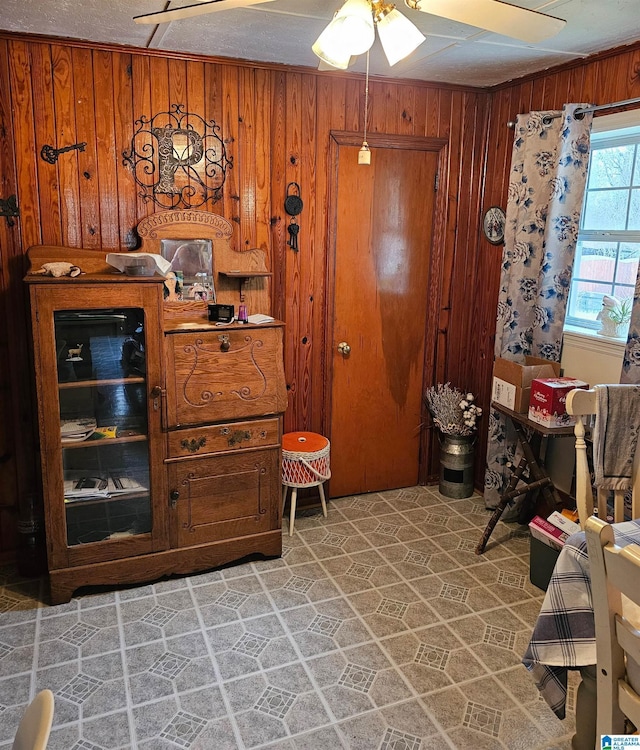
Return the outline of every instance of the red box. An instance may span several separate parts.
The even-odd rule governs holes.
[[[583,381],[567,377],[557,377],[559,378],[536,379],[532,381],[530,402],[528,416],[530,420],[547,427],[564,427],[574,425],[576,418],[566,413],[566,395],[575,388],[588,389],[589,385]]]

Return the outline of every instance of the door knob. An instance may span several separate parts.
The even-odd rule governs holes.
[[[351,350],[350,344],[349,346],[347,342],[340,342],[337,347],[339,353],[340,353],[344,356],[350,355],[349,354]]]

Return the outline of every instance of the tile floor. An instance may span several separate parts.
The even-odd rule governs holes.
[[[85,595],[53,608],[43,605],[45,581],[22,581],[9,570],[0,570],[0,748],[9,748],[22,711],[36,691],[48,686],[56,696],[56,708],[49,750],[186,749],[198,750],[400,750],[569,749],[574,718],[559,722],[541,699],[520,661],[543,595],[528,578],[528,531],[519,525],[499,523],[482,558],[473,553],[489,515],[479,497],[456,501],[441,497],[435,488],[418,487],[332,500],[327,519],[313,509],[297,515],[295,536],[285,535],[282,559],[252,562],[204,574],[161,581],[155,584]],[[574,701],[575,683],[570,690],[570,709]]]

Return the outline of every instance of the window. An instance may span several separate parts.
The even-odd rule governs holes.
[[[597,330],[600,326],[597,316],[601,312],[604,295],[613,296],[622,301],[633,297],[640,255],[640,111],[594,118],[588,178],[584,201],[566,319],[568,325]]]

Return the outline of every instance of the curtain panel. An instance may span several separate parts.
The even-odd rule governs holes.
[[[518,115],[515,129],[506,213],[505,240],[502,261],[494,355],[522,363],[526,354],[561,361],[562,332],[569,292],[585,186],[590,148],[591,112],[576,119],[574,110],[590,106],[586,104],[566,104],[561,111],[541,111]],[[487,508],[496,508],[511,473],[511,465],[517,463],[517,440],[509,422],[498,412],[490,409],[485,481],[485,504]],[[502,515],[502,520],[517,517],[517,505]]]

